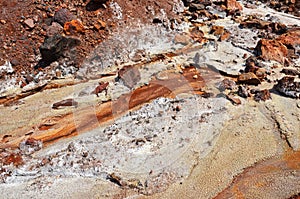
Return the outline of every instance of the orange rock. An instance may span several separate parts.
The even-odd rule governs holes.
[[[24,163],[22,158],[20,154],[12,153],[10,155],[4,158],[3,163],[5,165],[10,165],[11,163],[15,166],[19,166],[23,164]]]
[[[229,10],[231,12],[237,11],[241,11],[243,9],[241,5],[235,0],[226,0],[225,3],[225,5],[228,11]]]
[[[230,38],[231,34],[229,31],[225,30],[224,32],[219,39],[220,41],[224,41]]]
[[[295,29],[297,30],[292,30],[287,33],[280,36],[277,40],[278,40],[282,43],[287,46],[293,46],[300,45],[300,29]]]
[[[274,60],[279,62],[283,64],[286,62],[286,58],[288,54],[288,50],[286,46],[281,43],[280,41],[276,40],[271,40],[263,39],[259,41],[255,49],[256,49],[256,54],[266,60]]]
[[[204,35],[204,33],[200,30],[197,28],[192,28],[190,31],[190,35],[193,40],[201,43],[205,40]]]
[[[257,85],[261,83],[258,77],[253,73],[251,72],[247,72],[249,73],[246,73],[239,75],[238,79],[238,83],[242,83],[246,84]]]
[[[76,32],[80,33],[84,33],[85,31],[85,29],[82,23],[78,20],[73,20],[69,22],[66,22],[64,25],[64,32],[69,35],[70,34],[74,34]]]
[[[106,23],[104,21],[100,20],[98,20],[94,25],[94,27],[98,30],[100,30],[103,29],[101,30],[105,29],[106,25]]]
[[[224,27],[222,26],[214,26],[216,25],[212,26],[211,31],[212,34],[217,35],[222,35],[224,32]]]

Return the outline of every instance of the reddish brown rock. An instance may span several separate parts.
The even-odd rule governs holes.
[[[284,45],[289,46],[295,47],[296,45],[300,45],[300,29],[294,29],[296,30],[291,30],[285,34],[281,35],[277,40],[284,44]]]
[[[286,46],[281,43],[282,42],[275,40],[271,40],[263,39],[259,41],[255,49],[256,51],[256,55],[266,60],[274,60],[279,62],[283,64],[286,62],[286,58],[288,54],[288,50]]]
[[[276,22],[272,22],[261,20],[263,19],[256,18],[252,16],[250,16],[250,17],[241,22],[240,25],[242,27],[250,28],[263,29],[279,34],[282,34],[286,32],[287,30],[287,26],[284,24]]]
[[[231,35],[231,33],[227,30],[225,30],[223,34],[220,36],[219,41],[224,41],[229,39]]]
[[[223,34],[225,29],[224,28],[223,26],[214,26],[216,25],[212,26],[211,31],[210,33],[216,35],[222,35]]]
[[[193,40],[201,43],[202,41],[203,43],[204,37],[204,33],[196,27],[192,28],[190,31],[190,35]]]
[[[266,72],[266,69],[262,68],[258,68],[255,72],[255,75],[260,79],[258,80],[262,80],[267,76]]]
[[[53,109],[57,109],[62,106],[64,107],[65,106],[73,106],[77,107],[78,106],[78,102],[77,102],[73,99],[67,99],[65,100],[64,100],[54,103],[52,106]]]
[[[92,94],[96,94],[97,97],[100,97],[97,95],[103,91],[105,91],[107,95],[107,88],[109,84],[109,82],[99,82],[99,84],[92,93]]]
[[[256,95],[254,95],[254,100],[259,102],[260,101],[265,101],[271,99],[271,95],[269,90],[267,89],[263,89],[265,90],[255,90],[251,92]]]
[[[241,104],[241,100],[237,97],[230,95],[226,95],[226,98],[230,101],[231,101],[233,105],[240,105]]]
[[[12,153],[10,154],[4,158],[3,158],[1,162],[3,162],[4,165],[8,165],[13,164],[15,166],[19,166],[23,164],[24,163],[23,160],[22,156],[20,154],[14,153]]]
[[[276,39],[275,40],[271,40],[263,39],[259,41],[255,49],[256,51],[256,55],[266,60],[274,60],[279,62],[283,64],[288,63],[288,58],[293,57],[295,54],[295,46],[300,45],[300,30],[296,29],[297,30],[292,30],[287,33],[282,35]]]
[[[238,79],[238,83],[245,84],[253,85],[257,85],[261,83],[259,79],[254,73],[250,72],[246,73],[239,75]]]

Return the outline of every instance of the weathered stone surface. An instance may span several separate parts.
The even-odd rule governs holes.
[[[68,9],[63,8],[59,10],[54,14],[53,20],[58,23],[62,26],[64,26],[65,23],[69,21],[71,21],[76,18]]]
[[[246,73],[239,75],[238,79],[238,83],[247,84],[253,85],[257,85],[261,83],[259,79],[254,73],[250,72]]]
[[[282,35],[277,39],[285,45],[288,46],[293,46],[293,47],[297,45],[300,45],[300,29],[294,29],[293,31],[293,29],[289,31],[285,34]]]
[[[191,43],[191,39],[190,38],[187,34],[183,33],[181,34],[176,34],[174,38],[174,43],[177,44],[187,45],[187,44]]]
[[[279,82],[275,85],[275,89],[279,91],[281,93],[287,96],[294,98],[300,98],[300,82],[296,82],[295,79],[295,77],[286,76],[284,77],[278,81]]]
[[[79,38],[75,37],[64,36],[57,34],[54,35],[54,36],[47,38],[46,38],[44,42],[40,48],[40,50],[42,57],[43,61],[50,63],[56,60],[63,55],[64,55],[64,53],[77,46],[80,45],[81,42]]]
[[[50,25],[52,26],[47,27],[46,34],[47,37],[51,37],[57,34],[62,34],[63,32],[63,28],[59,23],[55,22],[54,22]]]
[[[28,27],[26,28],[33,29],[35,26],[35,24],[33,19],[26,19],[24,22],[24,24]]]
[[[139,70],[135,67],[130,66],[126,66],[121,69],[120,69],[118,73],[118,77],[127,87],[132,88],[141,80],[141,76]]]

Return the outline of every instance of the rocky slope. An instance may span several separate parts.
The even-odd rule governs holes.
[[[299,3],[295,1],[237,1],[233,0],[165,1],[110,1],[93,0],[89,1],[21,1],[0,2],[3,9],[1,20],[1,38],[4,46],[1,58],[1,79],[0,162],[0,188],[3,198],[18,198],[22,197],[39,198],[49,197],[60,198],[266,198],[296,198],[299,193],[300,93],[300,32]],[[28,9],[22,10],[25,5]]]

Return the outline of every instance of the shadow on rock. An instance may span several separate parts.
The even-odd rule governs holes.
[[[86,10],[89,11],[95,11],[101,8],[105,8],[106,7],[102,4],[104,4],[109,0],[91,0],[86,6]]]
[[[39,62],[35,67],[36,69],[39,68],[43,68],[47,66],[53,62],[58,60],[61,57],[65,56],[70,50],[79,45],[80,45],[81,41],[78,37],[67,36],[63,36],[59,34],[56,34],[53,36],[45,39],[44,43],[41,45],[40,50],[42,58]]]

